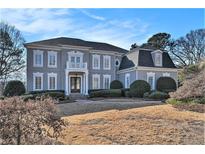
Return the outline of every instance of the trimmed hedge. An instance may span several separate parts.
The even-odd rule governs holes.
[[[65,91],[63,90],[43,90],[39,91],[31,91],[27,93],[30,94],[41,94],[49,92],[58,92],[65,93]]]
[[[160,77],[157,81],[157,86],[156,86],[158,91],[166,92],[169,93],[167,92],[172,92],[176,90],[177,87],[176,84],[175,80],[169,77]]]
[[[6,86],[4,90],[3,95],[9,97],[15,96],[19,96],[25,93],[26,90],[24,85],[21,81],[15,80],[11,81],[9,81]]]
[[[158,91],[151,91],[153,92],[148,92],[144,93],[144,96],[142,97],[152,99],[161,100],[169,98],[169,95],[167,93]]]
[[[149,84],[150,83],[145,82],[147,81],[141,80],[137,80],[135,81],[130,85],[130,89],[129,93],[130,97],[143,97],[143,96],[145,92],[149,92],[151,88]]]
[[[124,89],[121,89],[122,96],[125,97],[130,97],[129,94],[129,90],[131,89],[127,88],[122,88]]]
[[[90,94],[90,93],[98,91],[107,90],[105,89],[89,89],[88,92],[89,96]]]
[[[121,89],[109,89],[111,90],[106,90],[94,91],[90,92],[90,95],[89,95],[91,98],[96,97],[121,97]]]
[[[122,85],[121,81],[117,80],[113,80],[110,85],[110,89],[119,89],[123,88],[123,83]]]
[[[67,96],[65,96],[64,91],[62,92],[61,90],[49,91],[48,89],[48,92],[44,91],[39,91],[33,92],[29,94],[25,95],[22,96],[24,100],[35,99],[42,96],[50,97],[57,100],[61,101],[69,99],[69,97]]]

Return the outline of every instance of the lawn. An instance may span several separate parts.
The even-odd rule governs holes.
[[[204,144],[204,131],[205,117],[203,113],[200,113],[188,111],[180,111],[170,105],[157,105],[153,106],[123,110],[112,110],[81,115],[77,115],[64,117],[66,121],[70,122],[70,125],[62,132],[62,136],[58,140],[64,144]]]

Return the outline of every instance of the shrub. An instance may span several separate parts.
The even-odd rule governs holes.
[[[177,87],[176,88],[176,84],[175,80],[169,77],[160,77],[157,81],[157,90],[159,91],[166,92],[168,92],[166,93],[175,91]]]
[[[110,85],[110,89],[119,89],[123,88],[123,84],[118,80],[113,80]]]
[[[97,91],[106,90],[104,89],[89,89],[88,92],[89,96],[90,94],[91,93]]]
[[[144,93],[144,98],[146,98],[160,100],[169,98],[169,95],[167,93],[158,91],[151,91],[153,92],[148,92]]]
[[[201,97],[203,98],[189,98],[183,99],[169,98],[166,102],[170,104],[176,105],[181,104],[193,104],[191,103],[198,104],[205,104],[205,97]]]
[[[129,97],[129,90],[131,89],[127,88],[122,88],[121,91],[121,95],[124,97]]]
[[[9,81],[4,90],[4,96],[10,97],[13,96],[19,96],[25,93],[26,89],[25,91],[25,87],[24,85],[21,81],[15,80],[11,81]]]
[[[38,98],[43,97],[41,96],[52,97],[50,98],[55,99],[61,101],[69,99],[69,97],[67,96],[65,96],[64,91],[58,90],[60,91],[57,90],[53,91],[41,91],[31,92],[30,94],[24,95],[21,97],[26,101],[30,99],[33,99],[31,100]]]
[[[145,92],[149,92],[150,90],[150,86],[146,81],[142,80],[138,80],[134,81],[130,86],[130,88],[129,95],[132,97],[143,97],[143,96]]]
[[[170,93],[170,96],[173,98],[179,99],[196,98],[200,98],[205,97],[205,70],[203,71],[202,71],[198,74],[197,74],[191,79],[185,80],[183,86],[179,87],[176,92]]]
[[[96,97],[120,97],[121,95],[121,90],[119,89],[112,89],[108,90],[103,90],[90,92],[90,96],[91,98]]]
[[[21,97],[24,101],[33,100],[37,97],[36,96],[31,94],[25,94],[27,95],[22,95]]]
[[[49,92],[58,92],[65,93],[65,91],[63,90],[42,90],[38,91],[31,91],[27,93],[30,94],[41,94]]]
[[[0,134],[1,144],[54,144],[50,141],[53,141],[59,137],[62,130],[66,123],[59,117],[56,106],[54,105],[55,101],[49,98],[45,99],[35,100],[24,101],[21,97],[11,97],[11,98],[7,98],[3,100],[0,100]]]
[[[4,96],[0,96],[0,100],[4,100]]]
[[[44,95],[48,96],[54,99],[60,100],[64,100],[65,98],[65,94],[61,92],[46,92]]]

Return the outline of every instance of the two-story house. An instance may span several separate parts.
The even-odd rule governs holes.
[[[128,88],[132,82],[139,79],[146,80],[151,85],[152,89],[155,89],[157,79],[161,76],[170,76],[177,81],[177,70],[167,52],[157,50],[153,51],[144,49],[137,49],[130,51],[105,43],[94,42],[86,41],[79,39],[61,37],[57,38],[28,43],[26,44],[27,52],[27,91],[52,90],[64,90],[67,96],[73,93],[79,93],[87,96],[89,89],[109,89],[111,81],[118,79],[123,83],[125,88]]]

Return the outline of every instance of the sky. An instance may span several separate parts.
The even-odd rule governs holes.
[[[184,36],[191,30],[193,30],[205,27],[205,9],[66,9],[62,8],[58,9],[53,9],[0,9],[0,21],[3,21],[13,25],[21,31],[26,41],[29,42],[58,37],[69,37],[82,39],[90,41],[103,42],[109,43],[126,49],[130,48],[131,44],[136,43],[139,45],[146,42],[149,37],[156,33],[161,32],[170,33],[174,39]]]

